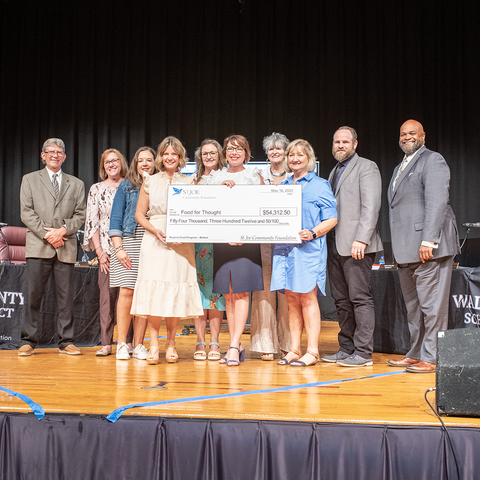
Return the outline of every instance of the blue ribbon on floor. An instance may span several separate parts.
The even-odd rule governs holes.
[[[20,393],[16,392],[0,386],[0,390],[1,390],[13,396],[15,396],[29,405],[36,417],[40,420],[45,416],[45,410],[39,404],[35,402],[29,397]]]
[[[268,389],[249,391],[245,391],[227,394],[194,397],[159,401],[133,404],[117,408],[106,417],[111,423],[116,422],[121,415],[128,409],[140,407],[145,407],[159,405],[184,403],[196,401],[201,401],[214,399],[227,398],[257,394],[282,392],[304,388],[318,387],[356,380],[365,379],[384,377],[387,376],[406,373],[403,369],[402,371],[398,371],[372,375],[336,380],[304,384]]]
[[[165,336],[158,336],[159,339],[167,338],[166,334]],[[176,334],[175,337],[179,337],[184,335],[178,334]],[[144,340],[150,340],[150,338],[144,338]]]

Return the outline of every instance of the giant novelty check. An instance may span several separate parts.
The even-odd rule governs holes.
[[[232,188],[222,185],[169,185],[168,190],[167,222],[166,233],[168,242],[217,243],[301,243],[298,234],[302,227],[302,195],[301,186],[285,185],[276,186],[236,185]]]

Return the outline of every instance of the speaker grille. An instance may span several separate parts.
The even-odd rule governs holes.
[[[468,416],[480,416],[480,330],[471,328],[439,332],[437,342],[436,400],[438,412],[445,415]]]

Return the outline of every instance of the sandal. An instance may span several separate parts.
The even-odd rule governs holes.
[[[281,366],[288,365],[292,362],[294,361],[298,361],[298,360],[302,354],[302,353],[293,349],[290,349],[289,352],[286,353],[284,358],[283,358],[276,364]],[[290,352],[295,354],[298,358],[297,359],[293,359],[289,361],[287,358],[288,353],[290,353]]]
[[[199,360],[204,361],[207,359],[207,355],[205,350],[196,350],[194,353],[194,357],[193,355],[194,360]],[[196,343],[196,347],[199,345],[204,345],[206,348],[206,343],[203,341],[201,341]]]
[[[273,361],[275,358],[275,354],[273,353],[265,353],[261,354],[261,360],[264,361]]]
[[[102,346],[102,348],[101,349],[96,351],[95,355],[98,356],[108,356],[112,354],[112,346],[110,345],[106,346]]]
[[[240,362],[244,362],[245,354],[245,349],[240,350],[241,344],[240,344],[238,348],[233,346],[229,347],[229,351],[230,349],[234,349],[238,351],[239,353],[239,360],[227,359],[226,362],[227,366],[239,366]]]
[[[212,350],[210,349],[208,353],[208,360],[217,361],[221,360],[220,359],[220,351],[218,350],[219,351]],[[209,343],[209,348],[213,345],[220,347],[218,340],[220,340],[217,338],[211,338],[211,340]]]
[[[176,363],[178,359],[178,355],[176,351],[175,342],[172,343],[174,344],[167,345],[166,343],[166,355],[165,353],[167,363]]]
[[[290,361],[290,366],[293,367],[303,367],[314,366],[319,360],[319,354],[307,350],[306,354],[308,354],[314,357],[316,360],[312,363],[307,364],[303,361],[299,360],[295,360],[291,362]]]
[[[152,365],[157,365],[159,362],[159,349],[158,345],[156,346],[150,346],[147,357],[146,358],[147,364]]]

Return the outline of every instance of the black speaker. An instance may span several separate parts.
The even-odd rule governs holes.
[[[480,330],[476,328],[466,328],[438,332],[437,342],[436,400],[438,413],[444,415],[467,416],[480,416]]]

